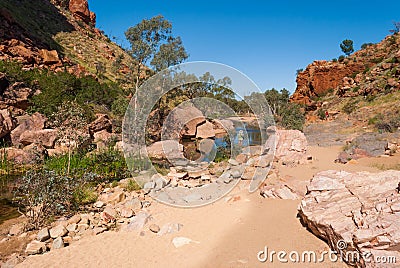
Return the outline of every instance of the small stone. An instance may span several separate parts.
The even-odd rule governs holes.
[[[230,164],[234,166],[240,165],[239,164],[239,162],[237,160],[233,159],[229,159],[228,162]]]
[[[108,229],[104,227],[95,227],[93,230],[93,234],[96,235],[100,234],[101,233],[102,233]]]
[[[155,188],[156,184],[156,183],[152,181],[153,182],[148,182],[144,184],[143,189],[142,189],[145,194],[149,193],[151,190]]]
[[[81,233],[89,228],[89,225],[87,224],[78,224],[77,229],[76,231],[80,233]]]
[[[37,240],[41,242],[45,241],[50,238],[50,235],[47,227],[42,229],[38,232],[37,236]]]
[[[62,225],[57,225],[57,226],[51,229],[50,230],[50,237],[53,238],[61,237],[67,234],[68,232],[66,228]]]
[[[94,203],[93,206],[97,208],[100,208],[104,206],[104,202],[100,201],[98,201]]]
[[[135,198],[132,199],[125,202],[124,207],[132,209],[133,211],[137,211],[141,209],[142,209],[142,203],[139,199]]]
[[[24,225],[22,224],[15,224],[10,228],[9,233],[9,235],[14,236],[20,235],[23,231],[24,229]]]
[[[76,215],[75,215],[68,220],[68,224],[72,224],[74,223],[76,224],[80,222],[81,218],[82,217],[78,214]]]
[[[194,241],[188,238],[184,237],[175,237],[172,241],[173,245],[177,248],[182,247],[182,246],[190,244],[191,242],[198,243],[199,243],[198,241]]]
[[[56,238],[53,242],[51,250],[52,248],[52,250],[55,249],[59,249],[64,247],[64,242],[62,237],[60,237]]]
[[[69,231],[67,232],[72,232],[76,231],[77,227],[77,224],[75,223],[71,224],[70,224],[65,228]]]
[[[111,206],[107,206],[104,210],[104,212],[110,215],[111,217],[116,218],[118,214],[116,210],[112,207]]]
[[[160,227],[156,224],[152,224],[148,227],[150,228],[148,229],[154,233],[158,233],[160,231]]]
[[[27,247],[25,251],[28,255],[40,254],[46,251],[46,244],[43,242],[37,241],[35,240],[33,241],[27,245]]]
[[[122,208],[120,213],[121,217],[125,218],[129,218],[133,216],[133,212],[132,209],[128,208],[124,208],[126,207]]]

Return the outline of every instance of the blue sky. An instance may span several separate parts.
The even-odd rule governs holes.
[[[229,65],[248,75],[263,91],[274,87],[279,89],[284,87],[293,92],[296,86],[295,79],[296,70],[305,67],[314,60],[330,60],[342,54],[339,45],[343,39],[352,39],[357,50],[365,42],[378,42],[388,35],[393,26],[393,21],[400,21],[400,0],[382,1],[306,1],[262,1],[248,0],[244,1],[208,0],[201,1],[161,0],[142,1],[126,0],[113,1],[105,0],[89,0],[89,8],[97,14],[97,27],[105,31],[108,36],[117,38],[117,43],[127,45],[124,35],[125,30],[146,18],[161,14],[173,24],[173,34],[182,38],[184,45],[190,56],[188,61],[214,61]]]

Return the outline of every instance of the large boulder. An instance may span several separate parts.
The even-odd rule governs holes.
[[[211,138],[215,137],[214,125],[211,122],[207,121],[205,123],[198,126],[197,129],[196,138],[204,139]]]
[[[163,129],[163,139],[178,139],[186,136],[191,137],[195,137],[198,125],[203,123],[206,121],[204,116],[202,112],[193,105],[188,103],[186,103],[177,107],[172,110],[164,122]]]
[[[0,153],[4,153],[7,158],[7,160],[12,162],[16,164],[33,164],[37,162],[38,158],[36,154],[29,150],[26,150],[10,147],[3,149],[5,150]]]
[[[4,110],[0,110],[0,138],[1,138],[11,133],[11,132],[16,126],[16,121],[13,117],[8,109],[2,109]]]
[[[112,128],[112,122],[106,114],[99,114],[95,115],[97,116],[96,120],[89,124],[89,133],[92,135],[97,132],[104,130],[111,132]]]
[[[366,172],[352,173],[331,170],[321,172],[315,175],[307,187],[308,192],[303,199],[299,208],[299,215],[303,223],[317,236],[327,241],[331,248],[344,255],[355,253],[363,256],[372,255],[368,260],[373,260],[383,256],[393,256],[398,260],[400,256],[398,249],[400,245],[400,196],[399,192],[400,178],[400,171],[391,170],[379,173],[370,173]],[[343,259],[348,263],[359,267],[397,267],[396,264],[386,263],[380,266],[376,263],[366,261],[362,257],[358,260]]]
[[[23,133],[27,131],[33,131],[40,130],[44,129],[47,119],[45,116],[39,113],[34,113],[33,115],[29,116],[22,116],[17,118],[18,122],[18,126],[11,132],[11,141],[13,145],[16,145],[21,144],[20,138]]]
[[[306,161],[307,157],[307,140],[303,132],[296,130],[276,130],[276,132],[267,139],[265,146],[265,150],[272,152],[274,146],[276,146],[275,155],[276,158],[283,163],[302,163]]]
[[[23,132],[20,137],[20,143],[21,143],[26,146],[33,143],[40,144],[47,148],[53,148],[56,140],[58,136],[58,131],[54,129],[42,129],[44,130],[39,130],[27,131]]]
[[[166,140],[162,141],[156,142],[146,148],[149,158],[156,160],[176,159],[180,159],[184,158],[183,153],[183,145],[178,142],[174,140]]]

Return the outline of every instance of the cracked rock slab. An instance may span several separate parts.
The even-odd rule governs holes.
[[[363,257],[366,253],[371,254],[372,261],[366,261],[362,258],[354,261],[344,260],[349,264],[359,267],[398,267],[400,263],[400,213],[397,209],[400,205],[400,194],[397,189],[400,182],[400,171],[391,170],[378,173],[360,172],[354,173],[331,170],[320,172],[314,176],[307,188],[307,192],[299,207],[299,216],[302,222],[317,236],[327,241],[332,250],[345,253],[350,252],[357,252]],[[394,257],[396,263],[379,263],[373,260],[380,258],[388,259],[388,255]],[[345,241],[346,248],[342,249],[338,247],[338,241]]]

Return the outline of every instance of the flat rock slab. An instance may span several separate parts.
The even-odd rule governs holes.
[[[364,172],[352,173],[331,170],[317,173],[307,187],[307,193],[301,202],[299,213],[301,220],[315,235],[327,241],[333,250],[347,254],[355,253],[365,256],[372,253],[370,260],[375,260],[384,256],[392,256],[400,263],[400,254],[398,250],[400,246],[400,194],[397,189],[400,182],[400,171],[391,170],[379,173],[372,173]],[[398,267],[399,263],[379,263],[372,261],[368,262],[361,258],[359,260],[343,259],[349,264],[359,267]]]

